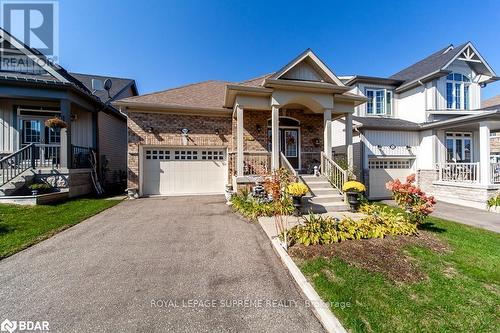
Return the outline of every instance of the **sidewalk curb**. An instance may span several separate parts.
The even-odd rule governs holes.
[[[334,333],[347,333],[347,332],[336,317],[333,314],[330,310],[328,305],[323,301],[290,257],[280,244],[277,238],[272,238],[266,233],[271,242],[274,251],[288,270],[305,299],[311,304],[312,311],[326,330],[327,332]]]

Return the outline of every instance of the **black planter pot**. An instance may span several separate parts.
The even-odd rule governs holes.
[[[359,199],[360,194],[359,192],[351,191],[350,192],[346,192],[347,198],[347,200],[351,208],[352,213],[353,212],[355,212],[358,210],[361,203],[361,202]]]
[[[302,203],[302,197],[300,196],[292,196],[293,202],[293,204],[295,208],[295,213],[297,216],[300,215],[300,210]]]

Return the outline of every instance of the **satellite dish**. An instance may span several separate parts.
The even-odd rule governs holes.
[[[110,90],[112,86],[112,82],[111,79],[107,78],[104,82],[104,89],[108,92],[108,96],[111,100]]]
[[[109,78],[105,80],[104,83],[104,89],[108,91],[108,93],[112,86],[112,82]]]

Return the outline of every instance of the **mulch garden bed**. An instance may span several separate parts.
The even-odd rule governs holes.
[[[289,254],[298,261],[311,259],[319,257],[330,258],[336,256],[349,264],[372,272],[376,272],[384,274],[396,282],[415,282],[425,280],[427,277],[425,273],[420,270],[417,262],[405,252],[404,247],[414,245],[421,246],[438,253],[445,253],[451,251],[448,245],[429,232],[420,230],[418,236],[393,236],[382,239],[374,239],[352,240],[342,242],[328,245],[314,245],[310,246],[296,245],[289,249]]]

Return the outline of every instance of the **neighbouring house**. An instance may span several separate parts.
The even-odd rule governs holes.
[[[94,152],[97,160],[96,171],[101,183],[108,188],[119,188],[126,178],[126,154],[127,138],[126,117],[110,104],[114,99],[137,95],[137,90],[134,80],[70,73],[60,66],[49,62],[44,56],[37,51],[28,47],[4,30],[0,28],[1,45],[0,62],[0,154],[2,158],[0,164],[1,175],[0,194],[0,202],[22,202],[21,194],[26,194],[26,186],[35,181],[44,181],[60,189],[63,194],[71,197],[86,194],[93,191],[94,187],[91,172],[90,155]],[[50,127],[45,124],[45,120],[57,117],[67,123],[67,128]],[[111,82],[111,89],[104,89],[106,79]]]
[[[367,102],[355,108],[353,119],[354,173],[368,186],[368,196],[372,199],[388,198],[390,194],[385,187],[387,181],[394,178],[402,179],[415,172],[418,183],[426,192],[436,196],[440,200],[473,207],[484,208],[486,200],[500,188],[500,165],[495,156],[497,142],[489,138],[500,133],[500,109],[498,105],[481,106],[481,88],[499,79],[493,70],[471,42],[456,46],[450,45],[387,78],[356,75],[340,77],[344,84],[352,88],[351,92],[366,97]],[[344,138],[345,119],[337,119],[332,126],[334,159],[342,159],[345,153]]]
[[[332,150],[331,124],[334,119],[344,117],[347,121],[345,126],[352,129],[352,117],[355,107],[365,102],[367,98],[355,92],[335,75],[309,48],[276,72],[241,82],[207,81],[149,94],[122,99],[113,103],[128,115],[128,185],[130,193],[142,196],[223,193],[227,184],[231,184],[234,189],[240,189],[254,183],[256,177],[279,167],[285,167],[297,175],[313,173],[314,167],[323,166],[322,170],[338,175],[339,181],[333,184],[339,188],[346,177],[346,172],[331,160]],[[324,194],[332,190],[328,182],[318,182],[316,194],[322,193],[325,200],[341,197],[338,193]],[[352,159],[352,131],[348,130],[345,138],[348,161]]]
[[[500,131],[491,133],[491,163],[500,163]],[[488,110],[500,110],[500,94],[489,99],[482,101],[481,105],[483,109]]]

